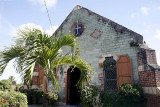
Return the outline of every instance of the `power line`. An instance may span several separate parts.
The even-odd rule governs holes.
[[[53,27],[50,17],[47,7],[46,1],[44,0],[44,2],[48,16],[49,21],[51,26],[52,32],[53,30],[54,32]]]

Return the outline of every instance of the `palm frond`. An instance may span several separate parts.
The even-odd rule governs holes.
[[[25,66],[22,71],[23,71],[23,75],[22,75],[27,83],[28,84],[30,84],[32,79],[35,66],[36,63],[35,60],[31,60],[31,61],[26,62]]]
[[[51,72],[50,78],[52,78],[52,84],[54,89],[59,90],[59,86],[57,78],[55,76],[57,75],[55,75],[53,70],[49,72]]]
[[[16,46],[8,48],[7,49],[0,52],[0,73],[4,73],[3,72],[5,68],[9,62],[10,61],[13,59],[20,58],[24,58],[24,57],[26,53],[26,51],[24,47],[20,46]]]
[[[72,37],[72,35],[65,35],[63,34],[55,36],[50,36],[41,31],[42,30],[37,29],[25,28],[27,29],[19,30],[18,36],[19,34],[19,38],[16,41],[16,46],[12,47],[0,52],[0,72],[1,74],[4,70],[9,61],[15,58],[16,58],[15,62],[15,66],[20,73],[21,70],[22,75],[28,83],[30,83],[33,75],[35,64],[36,63],[38,63],[42,68],[45,73],[48,77],[51,76],[53,85],[55,88],[59,88],[58,81],[55,76],[54,68],[60,65],[67,64],[69,64],[79,68],[81,72],[81,76],[79,81],[78,84],[79,86],[83,86],[84,84],[89,82],[92,76],[93,71],[92,67],[79,57],[79,48],[78,44],[77,39]],[[67,46],[71,47],[71,53],[73,54],[64,54],[63,51],[59,51],[65,46]]]

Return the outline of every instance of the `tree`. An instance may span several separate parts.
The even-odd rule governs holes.
[[[41,66],[47,78],[50,77],[52,80],[53,86],[58,89],[59,87],[58,81],[55,76],[54,68],[55,68],[60,65],[67,64],[69,64],[79,68],[81,71],[81,76],[79,82],[76,84],[81,87],[82,87],[87,83],[90,81],[92,75],[91,75],[93,71],[90,65],[80,58],[78,53],[79,51],[76,38],[73,38],[72,35],[63,35],[63,34],[56,36],[50,36],[40,30],[36,29],[25,28],[24,30],[19,30],[19,34],[18,32],[19,37],[16,41],[16,45],[15,45],[4,50],[0,52],[0,72],[2,73],[10,60],[15,59],[15,63],[17,71],[17,72],[21,73],[24,78],[27,82],[28,84],[31,82],[35,65],[37,63]],[[71,54],[64,54],[62,50],[61,50],[63,46],[70,46],[72,51]]]
[[[15,78],[14,76],[10,76],[8,80],[12,82],[16,79]]]
[[[9,89],[11,85],[11,82],[7,80],[3,80],[1,81],[0,82],[0,91],[10,90]]]

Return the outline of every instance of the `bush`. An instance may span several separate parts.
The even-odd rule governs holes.
[[[122,107],[145,107],[145,104],[146,100],[143,96],[143,92],[141,88],[140,89],[137,85],[133,85],[133,86],[130,84],[124,84],[120,86],[119,99],[119,105],[122,105]]]
[[[49,91],[48,94],[48,99],[50,104],[53,105],[58,99],[58,92]]]
[[[133,86],[130,84],[124,84],[120,86],[120,90],[119,93],[108,93],[104,91],[105,92],[101,92],[101,97],[100,95],[102,106],[105,107],[145,107],[145,104],[146,100],[143,96],[143,92],[141,88],[140,89],[137,85],[133,85]]]
[[[102,91],[100,95],[101,103],[102,103],[102,107],[115,107],[117,105],[118,101],[118,93],[108,93],[104,91]]]
[[[42,90],[34,89],[28,90],[24,89],[19,91],[21,91],[21,92],[26,94],[27,95],[28,103],[29,104],[43,104],[43,98],[44,92]],[[49,90],[48,95],[48,100],[50,104],[54,104],[54,102],[58,100],[58,93],[56,92],[50,92]]]
[[[9,104],[6,99],[5,99],[1,97],[3,93],[0,93],[0,107],[2,106],[3,107],[8,107],[9,105]]]
[[[27,90],[29,89],[25,90],[27,89],[22,89],[24,90],[20,90],[21,92],[26,94],[27,96],[28,104],[43,104],[43,91],[35,89]]]
[[[138,42],[133,40],[133,41],[130,42],[130,46],[133,47],[138,47],[139,46]]]
[[[11,92],[5,92],[1,94],[0,93],[0,97],[4,99],[8,102],[10,107],[28,107],[27,102],[27,96],[25,94],[18,92],[13,92],[15,91]]]
[[[83,106],[84,107],[90,107],[99,106],[99,99],[97,99],[98,93],[99,95],[99,91],[98,87],[91,85],[89,86],[84,86],[84,88],[80,89],[80,97],[81,103]]]
[[[7,80],[3,80],[1,81],[0,82],[0,91],[4,91],[9,90],[10,86],[11,86],[11,82]]]

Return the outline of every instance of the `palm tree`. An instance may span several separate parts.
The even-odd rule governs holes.
[[[15,80],[15,77],[13,76],[11,76],[7,79],[12,82]]]
[[[3,49],[0,53],[0,73],[2,73],[9,62],[10,60],[15,59],[15,65],[17,72],[21,73],[21,74],[27,83],[30,84],[32,78],[35,65],[37,63],[40,65],[44,72],[47,78],[50,77],[52,80],[53,86],[58,89],[59,87],[58,81],[55,76],[54,68],[58,67],[59,65],[68,64],[72,65],[79,68],[81,72],[81,76],[79,82],[76,84],[81,87],[90,81],[92,72],[93,71],[90,65],[80,58],[78,53],[79,51],[76,38],[73,38],[72,35],[63,35],[63,34],[56,36],[50,36],[38,29],[33,29],[27,28],[24,30],[19,30],[19,38],[15,40],[16,44],[13,46],[9,47],[4,50]],[[73,54],[64,54],[62,50],[61,50],[63,46],[67,46],[71,47],[72,52],[71,53]]]

